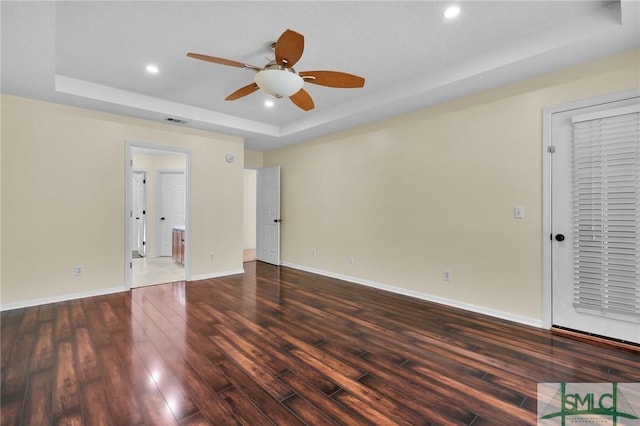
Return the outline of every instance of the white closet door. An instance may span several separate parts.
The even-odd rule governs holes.
[[[280,265],[280,167],[275,167],[271,168],[257,169],[257,205],[256,254],[257,260],[276,265]]]

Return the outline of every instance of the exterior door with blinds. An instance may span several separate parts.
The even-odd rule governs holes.
[[[552,117],[552,142],[556,151],[552,155],[552,276],[552,319],[553,325],[636,343],[640,342],[640,98],[632,99],[556,113]]]

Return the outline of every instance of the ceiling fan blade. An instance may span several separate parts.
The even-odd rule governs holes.
[[[225,100],[229,101],[236,100],[243,97],[248,95],[258,90],[259,89],[258,85],[254,82],[237,90],[225,98]]]
[[[236,67],[253,69],[258,71],[262,69],[261,68],[253,65],[247,64],[240,62],[227,59],[210,56],[191,52],[189,52],[186,56],[196,59],[219,64]]]
[[[314,103],[310,95],[304,89],[300,89],[297,93],[289,97],[294,104],[303,110],[308,111],[314,108]]]
[[[300,77],[304,78],[306,82],[336,88],[359,88],[364,86],[365,80],[364,78],[351,74],[334,71],[306,71],[302,72],[299,72]],[[308,78],[313,77],[315,78]]]
[[[279,65],[283,64],[283,61],[286,62],[286,67],[291,68],[302,56],[304,48],[304,36],[292,30],[288,29],[276,40],[275,51],[276,63]]]

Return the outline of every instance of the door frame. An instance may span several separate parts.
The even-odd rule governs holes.
[[[186,228],[185,235],[185,281],[192,281],[191,266],[191,243],[192,195],[191,175],[192,161],[191,150],[174,146],[153,144],[142,142],[138,142],[125,140],[125,162],[124,166],[125,176],[125,208],[124,212],[125,226],[124,285],[126,289],[132,289],[132,251],[130,235],[131,231],[130,217],[132,206],[132,156],[134,148],[138,148],[182,154],[186,155],[186,163],[184,172],[185,178],[185,224]]]
[[[550,237],[553,230],[552,223],[552,154],[549,150],[553,146],[552,133],[552,115],[580,108],[620,101],[640,96],[640,89],[632,89],[626,91],[580,100],[549,107],[543,109],[542,125],[543,141],[542,147],[543,169],[543,184],[542,189],[543,193],[542,236],[542,272],[543,276],[542,291],[542,328],[549,329],[553,326],[552,291],[552,253],[552,241]]]
[[[143,187],[144,188],[142,201],[142,209],[144,213],[142,219],[143,233],[146,237],[147,228],[147,218],[146,211],[148,210],[147,203],[148,193],[147,195],[146,182]],[[132,169],[132,174],[138,173],[142,175],[145,182],[147,178],[147,171],[141,170]],[[146,238],[143,238],[143,251],[142,256],[145,257],[147,256]],[[132,250],[137,248],[137,250],[140,254],[140,247],[135,247],[132,242]],[[133,198],[133,192],[132,194],[132,200]],[[134,219],[131,216],[130,219]]]
[[[162,256],[162,233],[160,216],[161,218],[162,198],[162,174],[180,174],[184,175],[185,187],[185,197],[186,195],[186,171],[171,169],[158,169],[156,175],[156,205],[155,212],[156,214],[154,219],[156,223],[156,234],[155,238],[156,244],[156,252],[157,256]],[[185,206],[185,226],[186,224],[186,204]],[[185,241],[187,239],[185,231]]]

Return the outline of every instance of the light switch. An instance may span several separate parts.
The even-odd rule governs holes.
[[[514,218],[517,219],[523,219],[524,217],[524,207],[514,207],[513,214]]]

